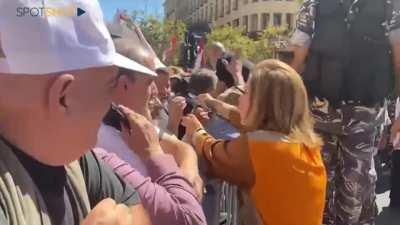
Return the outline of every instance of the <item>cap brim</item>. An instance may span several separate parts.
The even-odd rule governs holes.
[[[5,58],[0,58],[0,72],[2,73],[6,73],[10,72],[8,64]]]
[[[122,68],[134,71],[139,72],[146,75],[156,77],[157,75],[155,72],[140,64],[118,53],[115,53],[114,58],[114,65]]]
[[[167,68],[167,67],[163,62],[162,64],[161,60],[157,57],[155,61],[155,65],[157,69],[163,68]]]

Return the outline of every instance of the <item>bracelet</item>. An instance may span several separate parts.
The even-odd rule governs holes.
[[[193,134],[195,134],[205,129],[201,127],[197,129]]]
[[[204,157],[209,161],[210,161],[208,158],[208,149],[204,148],[206,147],[205,142],[206,142],[210,139],[212,139],[212,137],[207,137],[203,142],[201,148],[201,152]],[[207,149],[207,153],[206,151]]]
[[[194,132],[192,136],[192,140],[191,140],[194,145],[195,143],[195,142],[197,135],[207,135],[207,132],[203,129],[205,128],[200,128],[198,129]]]

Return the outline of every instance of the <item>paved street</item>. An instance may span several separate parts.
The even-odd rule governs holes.
[[[377,201],[380,213],[377,219],[376,224],[377,225],[400,225],[400,211],[394,211],[390,209],[387,207],[389,203],[389,191],[386,192],[378,195],[378,197]]]
[[[379,182],[378,180],[377,191],[378,195],[377,196],[377,203],[379,210],[380,213],[377,219],[376,224],[377,225],[400,225],[400,209],[399,211],[395,211],[392,209],[388,208],[389,203],[390,201],[389,197],[390,193],[390,171],[385,170],[381,174]]]

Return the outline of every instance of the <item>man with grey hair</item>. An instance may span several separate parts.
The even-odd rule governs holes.
[[[137,224],[144,225],[150,224],[148,216],[140,203],[137,193],[120,179],[92,153],[85,153],[96,144],[96,136],[100,123],[110,104],[118,68],[135,71],[154,76],[154,72],[127,58],[117,54],[103,21],[102,13],[98,2],[91,0],[74,1],[70,0],[50,1],[16,0],[2,0],[0,4],[0,44],[4,57],[0,69],[0,224],[20,225],[35,224],[49,225],[54,224],[60,225],[79,224],[87,225],[102,224]],[[144,119],[128,109],[123,109],[133,130],[131,138],[142,139],[141,146],[149,157],[162,151],[159,145],[156,132]],[[16,18],[15,11],[21,8],[71,8],[72,6],[87,12],[83,15],[58,17],[53,15],[41,16],[33,18],[29,15]]]
[[[189,83],[189,91],[193,94],[197,96],[198,95],[208,93],[212,94],[211,93],[215,92],[218,80],[216,75],[214,71],[207,69],[198,69],[193,72],[190,78]]]
[[[207,53],[209,68],[215,71],[217,67],[216,67],[218,59],[219,59],[225,54],[226,50],[224,46],[221,42],[212,42],[208,47],[206,51]]]

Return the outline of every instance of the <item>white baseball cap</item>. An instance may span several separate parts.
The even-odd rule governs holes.
[[[116,53],[111,37],[105,25],[101,9],[97,0],[0,0],[0,44],[5,54],[8,67],[8,72],[6,66],[0,66],[0,72],[31,75],[44,74],[97,67],[109,66],[113,65],[145,74],[156,76],[155,72],[130,59]]]
[[[7,61],[6,62],[5,58],[0,58],[0,72],[7,73],[10,71],[9,68]]]

